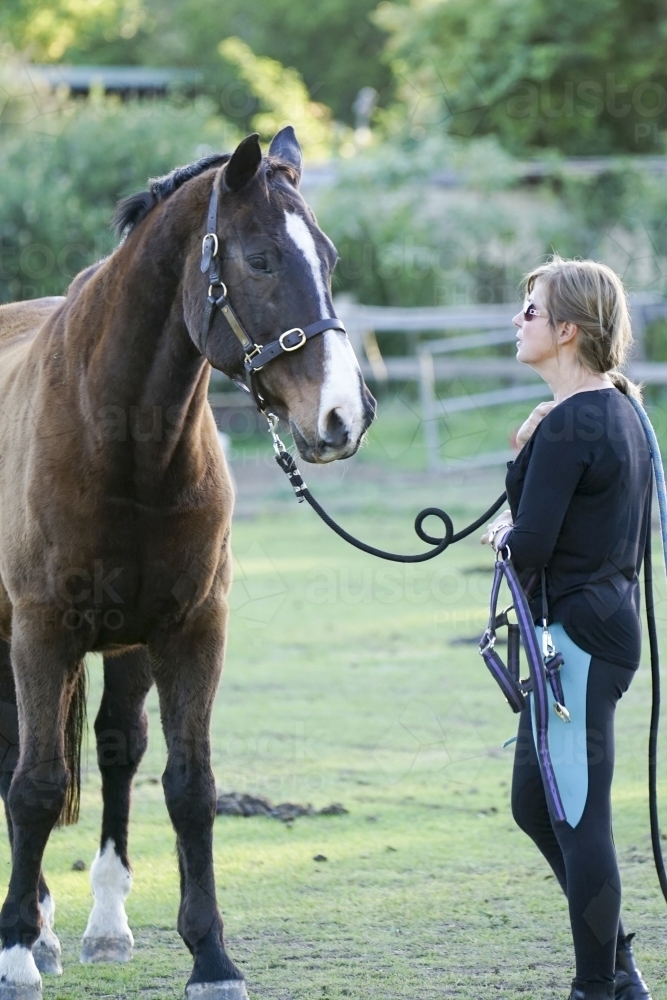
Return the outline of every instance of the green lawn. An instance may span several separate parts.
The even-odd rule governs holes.
[[[491,554],[470,539],[433,563],[410,568],[382,563],[346,547],[306,508],[295,505],[276,471],[276,490],[252,517],[240,515],[233,530],[237,566],[229,649],[214,719],[214,767],[220,789],[261,793],[276,801],[312,802],[316,807],[342,801],[349,815],[298,819],[291,827],[270,819],[217,818],[215,840],[217,878],[230,951],[247,976],[251,998],[401,1000],[512,998],[565,1000],[573,970],[565,903],[534,846],[515,828],[508,808],[512,750],[502,748],[516,721],[472,645],[452,642],[482,632]],[[97,846],[100,805],[98,776],[91,762],[86,778],[79,827],[54,832],[46,855],[46,872],[58,906],[56,927],[63,943],[65,974],[45,981],[45,998],[180,998],[189,969],[189,955],[175,932],[178,891],[174,842],[157,780],[165,757],[155,700],[150,700],[151,744],[136,787],[130,837],[135,883],[127,908],[138,946],[128,967],[78,965],[78,946],[90,905],[87,874],[71,870],[79,857],[89,863]],[[645,777],[650,678],[646,663],[619,709],[615,829],[624,878],[626,926],[637,933],[637,951],[656,1000],[667,999],[667,971],[664,964],[666,913],[650,858]],[[470,479],[409,481],[401,472],[374,485],[352,466],[317,489],[351,529],[374,543],[413,552],[410,518],[425,503],[445,503],[459,525],[483,510],[502,489],[500,470]],[[100,664],[91,661],[91,720],[100,697]],[[663,815],[667,815],[666,762],[661,765]],[[0,860],[8,872],[8,849],[3,839]],[[662,586],[658,613],[667,614]]]

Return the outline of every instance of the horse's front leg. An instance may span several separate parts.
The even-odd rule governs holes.
[[[176,831],[181,883],[181,899],[177,929],[193,956],[194,966],[186,988],[186,1000],[248,1000],[244,979],[227,954],[223,940],[223,923],[216,899],[212,843],[216,801],[216,792],[210,757],[210,719],[223,661],[226,618],[226,606],[221,602],[205,612],[176,635],[171,635],[159,649],[153,650],[154,674],[159,694],[162,722],[168,749],[168,758],[163,780],[167,808]]]
[[[128,829],[132,781],[146,748],[148,724],[144,703],[153,681],[148,652],[144,648],[104,660],[104,693],[95,724],[98,762],[102,778],[103,812],[100,847],[92,864],[90,874],[94,903],[83,938],[81,962],[127,962],[132,956],[133,938],[127,919],[124,903],[131,887],[132,879],[128,851]]]
[[[13,847],[13,830],[11,816],[6,804],[9,790],[18,759],[19,738],[18,733],[18,713],[15,687],[11,664],[10,649],[9,644],[0,639],[0,795],[4,802],[10,847]],[[35,962],[40,973],[62,975],[60,942],[54,931],[55,904],[42,873],[40,873],[38,899],[41,922],[40,934],[32,949]]]
[[[20,744],[19,757],[7,798],[13,843],[11,876],[7,895],[0,916],[0,935],[3,947],[0,953],[0,1000],[40,1000],[41,979],[31,951],[40,934],[42,920],[39,905],[39,885],[43,852],[52,829],[61,815],[66,802],[70,774],[65,758],[65,732],[72,698],[80,687],[83,666],[78,650],[72,649],[73,637],[46,623],[53,616],[43,608],[23,608],[14,614],[11,655],[17,697]]]

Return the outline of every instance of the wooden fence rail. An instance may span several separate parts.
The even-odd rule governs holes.
[[[445,465],[440,455],[438,423],[453,413],[531,399],[545,398],[545,387],[530,368],[520,365],[512,358],[465,356],[465,351],[514,342],[517,333],[511,322],[518,306],[503,304],[413,308],[366,306],[337,300],[337,313],[344,321],[366,378],[379,382],[418,382],[425,444],[430,468],[439,469]],[[656,319],[667,316],[667,304],[657,293],[635,293],[629,297],[636,344],[632,360],[626,369],[630,378],[650,384],[667,384],[667,364],[646,362],[645,357],[645,337],[647,326]],[[452,381],[461,378],[529,383],[449,398],[438,397],[436,386],[438,381]],[[383,356],[376,335],[389,332],[404,332],[414,344],[412,352],[403,357]],[[505,450],[476,456],[466,464],[479,466],[503,462],[513,453]],[[422,339],[424,334],[453,331],[455,335],[436,339]],[[479,331],[460,335],[462,330]]]

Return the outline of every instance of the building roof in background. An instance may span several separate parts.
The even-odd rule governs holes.
[[[130,92],[165,92],[172,86],[193,86],[201,80],[202,74],[197,70],[169,68],[157,68],[140,66],[68,65],[59,64],[47,65],[32,64],[26,67],[26,71],[36,83],[41,82],[54,89],[63,84],[70,88],[72,93],[85,94],[89,92],[91,87],[100,86],[107,92],[125,93]]]
[[[97,65],[28,64],[23,67],[33,81],[55,89],[61,85],[67,86],[73,94],[84,95],[89,93],[92,87],[98,86],[109,92],[124,95],[146,95],[163,94],[173,87],[193,88],[203,80],[203,74],[200,70],[162,67]],[[555,177],[592,177],[623,167],[633,167],[658,176],[667,175],[667,157],[658,155],[617,155],[608,157],[547,158],[543,160],[517,161],[515,165],[515,179],[520,184],[536,185]],[[327,163],[310,165],[303,176],[303,191],[329,187],[336,183],[339,173],[337,161],[333,160]],[[466,184],[465,173],[446,167],[434,171],[426,183],[439,188],[456,188]]]

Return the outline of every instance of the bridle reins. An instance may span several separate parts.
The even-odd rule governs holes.
[[[266,344],[259,344],[249,335],[229,301],[227,288],[221,277],[220,247],[217,229],[220,176],[219,170],[215,175],[209,200],[206,223],[206,233],[203,238],[200,268],[202,273],[208,272],[209,287],[199,340],[199,347],[204,357],[207,357],[207,347],[216,312],[220,311],[240,343],[244,353],[244,371],[247,382],[238,377],[232,377],[232,381],[244,391],[252,393],[259,409],[264,414],[266,404],[254,381],[254,375],[277,357],[297,351],[305,345],[308,340],[329,330],[336,330],[346,334],[344,323],[336,317],[321,319],[302,327],[294,327],[283,332],[275,339]]]

